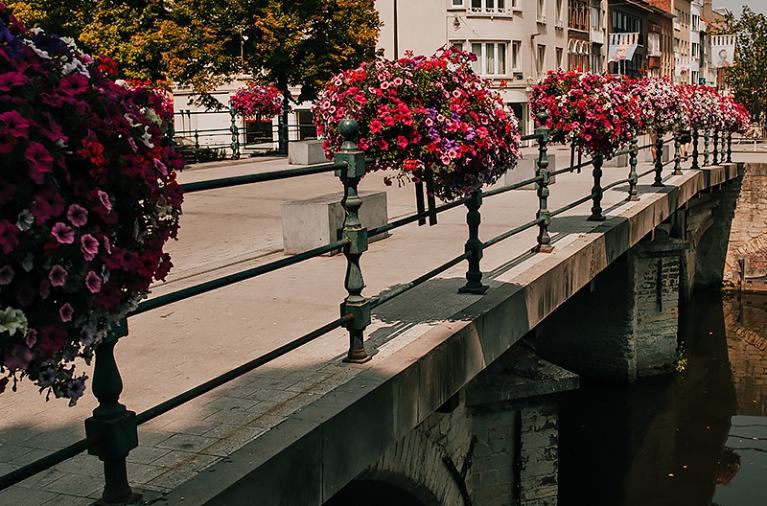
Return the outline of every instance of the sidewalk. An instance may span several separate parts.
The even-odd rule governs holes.
[[[130,334],[116,346],[116,357],[125,383],[121,402],[138,413],[335,319],[346,293],[343,284],[346,262],[343,255],[318,258],[132,318],[129,323]],[[155,493],[168,492],[354,376],[367,367],[342,363],[349,342],[346,331],[340,329],[219,389],[139,427],[139,445],[127,459],[131,486]],[[342,191],[341,183],[331,173],[192,194],[186,196],[178,241],[168,245],[175,266],[165,283],[153,289],[154,296],[282,258],[281,203]],[[97,404],[88,392],[73,409],[60,400],[45,401],[27,380],[17,390],[0,395],[0,473],[6,473],[84,437],[83,421]],[[465,207],[441,214],[436,227],[410,225],[394,230],[389,238],[372,244],[360,262],[366,285],[362,295],[370,297],[396,285],[406,283],[463,252],[467,234]],[[466,264],[461,264],[440,275],[444,294],[437,299],[427,298],[404,320],[395,301],[377,308],[366,336],[374,362],[379,363],[473,300],[475,295],[454,293],[464,278]],[[96,457],[83,454],[0,493],[0,504],[24,506],[87,505],[100,496],[103,483],[102,464]],[[539,203],[535,191],[517,190],[484,200],[480,237],[485,241],[534,218]],[[527,261],[538,230],[533,228],[486,250],[481,264],[488,280],[503,272],[506,279],[514,279],[509,267]],[[220,162],[192,166],[178,176],[180,183],[290,168],[284,159],[256,158],[224,164]],[[385,188],[381,172],[366,175],[359,189],[387,192],[389,221],[415,212],[413,185]],[[553,210],[589,193],[593,183],[590,166],[580,174],[562,174],[550,188],[549,209]],[[555,247],[598,226],[586,221],[592,202],[588,202],[556,218],[550,229]],[[637,203],[625,203],[627,185],[619,185],[603,196],[604,213],[616,213]],[[603,185],[627,177],[628,168],[604,168]],[[766,159],[765,154],[738,150],[732,157],[739,162]],[[559,169],[569,163],[569,149],[552,147]],[[651,190],[652,174],[640,180],[640,192]],[[533,157],[537,150],[525,148],[525,157]],[[639,173],[651,167],[640,162]]]

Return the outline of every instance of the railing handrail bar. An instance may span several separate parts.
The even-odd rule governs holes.
[[[138,414],[136,418],[137,426],[145,423],[165,413],[170,410],[194,399],[273,360],[338,328],[353,320],[353,314],[346,314],[338,319],[300,337],[278,348],[256,358],[244,364],[190,389]]]
[[[262,275],[284,267],[292,265],[339,249],[348,244],[349,240],[345,238],[335,242],[256,267],[238,272],[163,295],[149,299],[139,304],[135,310],[128,313],[127,317],[133,316],[217,289]]]
[[[551,211],[550,215],[552,218],[562,213],[586,202],[590,200],[595,196],[593,192],[588,195],[570,203],[553,211]]]
[[[536,219],[512,229],[491,239],[487,241],[482,244],[483,249],[489,247],[526,230],[542,223],[545,219],[542,217]]]
[[[502,194],[515,189],[518,189],[530,184],[536,183],[541,180],[542,180],[542,176],[536,176],[510,185],[495,189],[486,191],[482,193],[483,198],[497,195]]]
[[[252,174],[215,179],[181,184],[180,186],[185,193],[189,193],[206,190],[223,188],[242,185],[283,179],[302,176],[328,172],[344,169],[346,165],[330,163],[314,166]]]

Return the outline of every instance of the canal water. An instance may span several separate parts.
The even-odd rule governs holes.
[[[680,334],[684,345],[680,363],[684,371],[666,378],[642,381],[632,387],[581,381],[581,389],[561,395],[559,405],[559,506],[601,505],[610,506],[736,506],[767,505],[767,296],[747,296],[722,299],[720,295],[698,294],[680,318]]]

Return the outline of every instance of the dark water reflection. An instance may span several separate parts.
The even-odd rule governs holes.
[[[562,396],[560,407],[559,460],[559,505],[647,506],[651,505],[698,506],[704,505],[743,506],[767,504],[767,339],[767,297],[734,298],[723,302],[719,296],[698,295],[682,318],[680,333],[684,340],[686,367],[683,373],[630,386],[605,385],[582,381],[580,389]]]

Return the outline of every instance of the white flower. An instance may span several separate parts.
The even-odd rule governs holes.
[[[13,336],[19,330],[23,336],[27,333],[28,323],[27,319],[23,311],[19,309],[15,309],[11,307],[8,307],[3,310],[0,310],[0,333],[7,332],[9,336]]]

